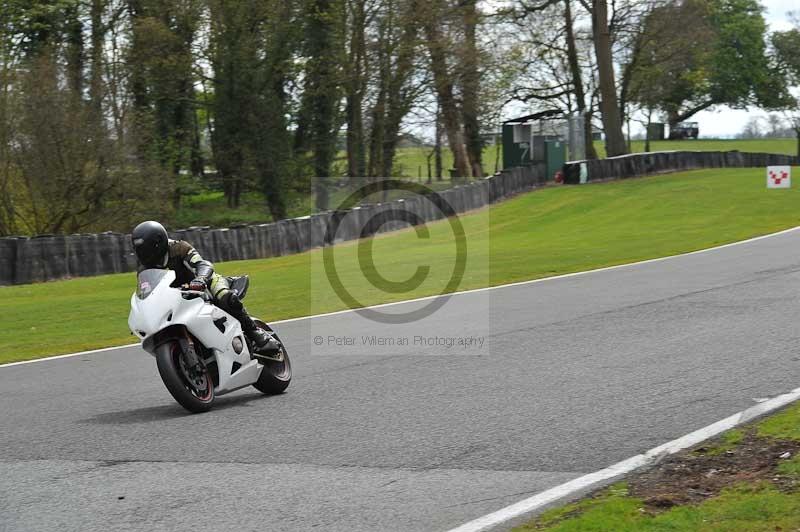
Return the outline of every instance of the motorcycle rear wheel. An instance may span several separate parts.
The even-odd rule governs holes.
[[[215,397],[213,379],[207,367],[203,366],[203,374],[192,377],[186,365],[184,354],[176,341],[159,350],[156,357],[159,373],[167,389],[176,401],[188,411],[194,413],[208,412],[212,407]]]
[[[285,346],[269,325],[260,320],[254,320],[258,327],[271,333],[276,340],[281,344],[280,360],[261,362],[264,366],[258,380],[252,385],[258,390],[267,395],[275,395],[283,393],[287,388],[291,382],[292,374],[291,363]]]

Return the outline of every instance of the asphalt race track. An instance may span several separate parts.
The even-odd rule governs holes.
[[[349,531],[446,530],[558,484],[632,456],[753,405],[755,399],[777,395],[800,386],[800,230],[743,244],[660,261],[535,283],[457,295],[431,316],[406,326],[380,325],[351,312],[277,325],[293,356],[295,379],[286,395],[264,398],[251,388],[220,398],[213,412],[190,417],[171,399],[160,380],[153,359],[136,347],[0,369],[0,531],[304,530]],[[434,338],[484,337],[484,345],[463,349],[456,345],[364,345],[362,335],[391,338],[412,335]],[[386,308],[397,313],[427,302],[415,302]]]

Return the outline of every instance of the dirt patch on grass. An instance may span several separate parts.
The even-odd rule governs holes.
[[[707,442],[702,445],[680,453],[668,458],[653,468],[629,479],[629,494],[645,501],[645,511],[656,513],[677,505],[694,504],[719,494],[722,489],[743,482],[769,481],[781,490],[794,491],[800,482],[797,477],[782,475],[777,472],[778,464],[796,456],[800,451],[800,441],[770,439],[756,436],[755,427],[748,427],[740,442],[731,448],[720,450],[725,444],[718,441]]]

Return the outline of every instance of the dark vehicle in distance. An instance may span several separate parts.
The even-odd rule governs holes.
[[[697,139],[699,135],[699,124],[696,122],[682,122],[671,128],[670,127],[669,140]]]

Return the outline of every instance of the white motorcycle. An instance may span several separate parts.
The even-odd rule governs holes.
[[[252,385],[262,393],[270,395],[282,393],[289,385],[292,373],[290,360],[283,344],[268,324],[254,318],[256,325],[270,333],[280,345],[278,353],[270,356],[254,353],[253,346],[243,333],[239,321],[210,302],[210,295],[206,292],[182,290],[173,286],[176,276],[175,271],[163,269],[147,269],[138,274],[138,290],[131,296],[131,310],[128,323],[133,334],[140,338],[143,349],[155,357],[160,375],[167,389],[178,403],[191,412],[204,412],[210,410],[216,397]],[[240,300],[245,296],[250,281],[245,277],[232,278],[231,290],[236,290]]]

